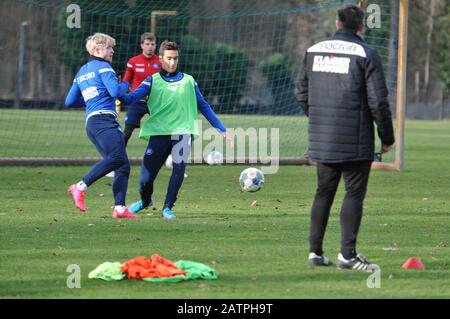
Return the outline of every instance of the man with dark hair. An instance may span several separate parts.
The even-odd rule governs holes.
[[[150,111],[150,116],[145,122],[140,132],[140,138],[148,141],[148,145],[142,162],[139,189],[141,199],[128,207],[131,212],[136,213],[152,205],[153,184],[157,174],[169,155],[173,158],[173,167],[161,216],[168,220],[176,219],[175,215],[172,210],[184,179],[185,166],[190,153],[191,143],[191,137],[198,135],[198,128],[197,119],[199,110],[216,130],[229,141],[229,146],[233,147],[233,140],[227,133],[225,128],[201,93],[196,82],[191,75],[178,71],[179,49],[177,43],[165,40],[160,46],[159,57],[162,67],[162,71],[146,78],[136,90],[119,98],[125,103],[129,103],[138,100],[144,96],[148,96],[148,107]]]
[[[304,63],[297,82],[296,95],[299,104],[309,118],[309,157],[317,163],[318,186],[311,210],[310,241],[309,263],[313,266],[328,266],[332,264],[330,260],[324,256],[322,246],[330,211],[341,176],[343,177],[346,191],[340,214],[341,234],[341,248],[338,257],[338,267],[342,269],[351,269],[369,271],[376,270],[378,266],[367,261],[364,256],[356,253],[356,243],[363,210],[363,202],[365,197],[371,165],[374,157],[374,122],[376,123],[378,135],[381,141],[381,153],[388,152],[394,143],[393,127],[386,83],[380,58],[374,49],[370,48],[356,33],[363,31],[364,12],[356,5],[348,5],[339,10],[336,25],[337,31],[331,39],[317,43],[308,49],[304,58]]]
[[[156,45],[156,36],[152,33],[146,32],[141,35],[141,44],[142,54],[130,58],[127,64],[126,72],[123,80],[131,84],[131,91],[134,91],[147,77],[159,72],[161,69],[161,65],[158,57],[155,53]],[[140,127],[140,122],[143,116],[149,112],[146,103],[146,97],[143,97],[141,100],[137,101],[130,105],[129,104],[125,120],[124,137],[125,141],[125,145],[127,145],[128,141],[132,135],[134,129]]]
[[[358,6],[352,5],[348,5],[338,10],[338,21],[343,28],[353,31],[355,33],[362,31],[361,26],[363,26],[364,20],[364,13]]]

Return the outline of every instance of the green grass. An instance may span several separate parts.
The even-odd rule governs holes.
[[[307,264],[309,212],[314,194],[316,177],[314,167],[283,166],[276,175],[266,175],[266,188],[253,194],[239,192],[237,179],[244,166],[190,166],[175,209],[178,219],[174,222],[166,222],[159,215],[169,175],[167,170],[162,170],[156,184],[155,209],[146,210],[141,220],[114,220],[110,217],[112,204],[111,179],[101,179],[89,189],[87,199],[88,213],[78,213],[66,191],[67,186],[81,177],[89,167],[0,167],[2,203],[0,217],[0,298],[450,298],[449,253],[449,226],[450,172],[448,168],[450,137],[449,122],[406,121],[405,170],[401,172],[372,171],[358,245],[359,251],[381,266],[381,289],[370,289],[365,285],[369,274],[328,268],[312,269]],[[88,273],[101,263],[107,261],[124,261],[142,255],[150,256],[153,252],[175,261],[181,259],[202,262],[214,268],[219,274],[218,280],[175,283],[151,283],[135,280],[112,282],[88,279]],[[339,210],[343,195],[342,183],[332,210],[325,243],[326,254],[334,260],[339,250]],[[81,289],[68,289],[65,283],[69,274],[66,270],[71,263],[81,267]],[[139,166],[133,166],[129,186],[128,202],[138,199]],[[410,257],[420,257],[426,267],[425,271],[403,270],[400,266]]]
[[[69,158],[78,157],[99,157],[98,152],[86,136],[84,110],[51,111],[47,110],[0,109],[0,158],[23,157],[65,157]],[[229,157],[264,157],[268,156],[295,157],[303,156],[307,148],[307,118],[300,116],[246,115],[227,115],[220,115],[220,118],[231,134],[237,136],[235,150],[226,148],[224,140],[200,114],[202,135],[194,140],[191,154],[194,159],[207,156],[201,153],[209,150],[213,147]],[[139,131],[137,128],[128,143],[127,151],[130,158],[142,158],[145,142],[139,139]],[[383,156],[383,162],[393,162],[395,158],[393,152]],[[123,129],[125,112],[121,112],[118,117]],[[253,142],[257,136],[259,145],[250,141],[251,137]],[[278,155],[273,148],[278,143]],[[244,147],[238,147],[243,143]]]
[[[70,110],[60,111],[0,109],[0,158],[19,157],[98,157],[98,152],[86,136],[84,111]],[[242,139],[247,146],[245,155],[255,156],[259,154],[249,148],[248,136],[252,134],[261,134],[265,132],[257,128],[268,128],[267,135],[258,135],[264,141],[271,140],[271,134],[275,134],[277,128],[279,135],[279,142],[280,156],[302,156],[306,149],[307,139],[307,126],[305,117],[295,116],[228,115],[220,115],[221,120],[227,128],[236,130],[242,127],[242,131],[236,131],[237,135],[248,139]],[[195,144],[201,142],[203,146],[217,142],[222,143],[223,139],[200,114],[199,119],[202,120],[201,128],[204,135],[194,140],[193,157],[201,157],[203,154],[197,154]],[[129,142],[127,150],[130,157],[142,157],[144,148],[145,142],[139,139],[139,130],[135,130]],[[123,129],[125,112],[120,112],[119,121]],[[272,155],[270,141],[267,155]],[[224,154],[226,150],[218,146],[218,150],[222,149]]]

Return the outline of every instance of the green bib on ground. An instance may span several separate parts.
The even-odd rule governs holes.
[[[171,277],[163,277],[143,278],[144,281],[153,282],[177,282],[189,280],[203,279],[204,280],[215,280],[219,277],[215,270],[204,264],[196,262],[183,260],[180,260],[174,263],[179,268],[185,271],[187,275],[179,275]]]
[[[170,82],[163,79],[159,73],[152,75],[152,88],[147,102],[150,113],[150,117],[145,122],[140,131],[140,138],[148,141],[151,136],[164,135],[176,135],[187,134],[198,135],[198,128],[197,121],[198,115],[197,102],[195,92],[195,82],[192,76],[185,74],[180,81]]]

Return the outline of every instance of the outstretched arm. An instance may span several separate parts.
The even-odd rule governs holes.
[[[125,92],[121,92],[121,94],[118,98],[125,104],[130,104],[141,99],[146,96],[150,94],[152,83],[152,79],[149,75],[134,91],[127,94]],[[125,81],[121,82],[124,83],[128,83]]]

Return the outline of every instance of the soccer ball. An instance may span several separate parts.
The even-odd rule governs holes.
[[[264,183],[264,175],[259,169],[251,167],[244,170],[240,175],[239,182],[242,190],[245,191],[251,192],[255,192],[259,190],[263,187]]]
[[[173,162],[172,157],[173,156],[169,155],[166,160],[165,163],[165,167],[168,169],[172,169],[173,167]]]
[[[206,162],[210,165],[219,165],[223,163],[223,156],[221,152],[217,151],[212,151],[214,152],[209,153],[206,159]]]

